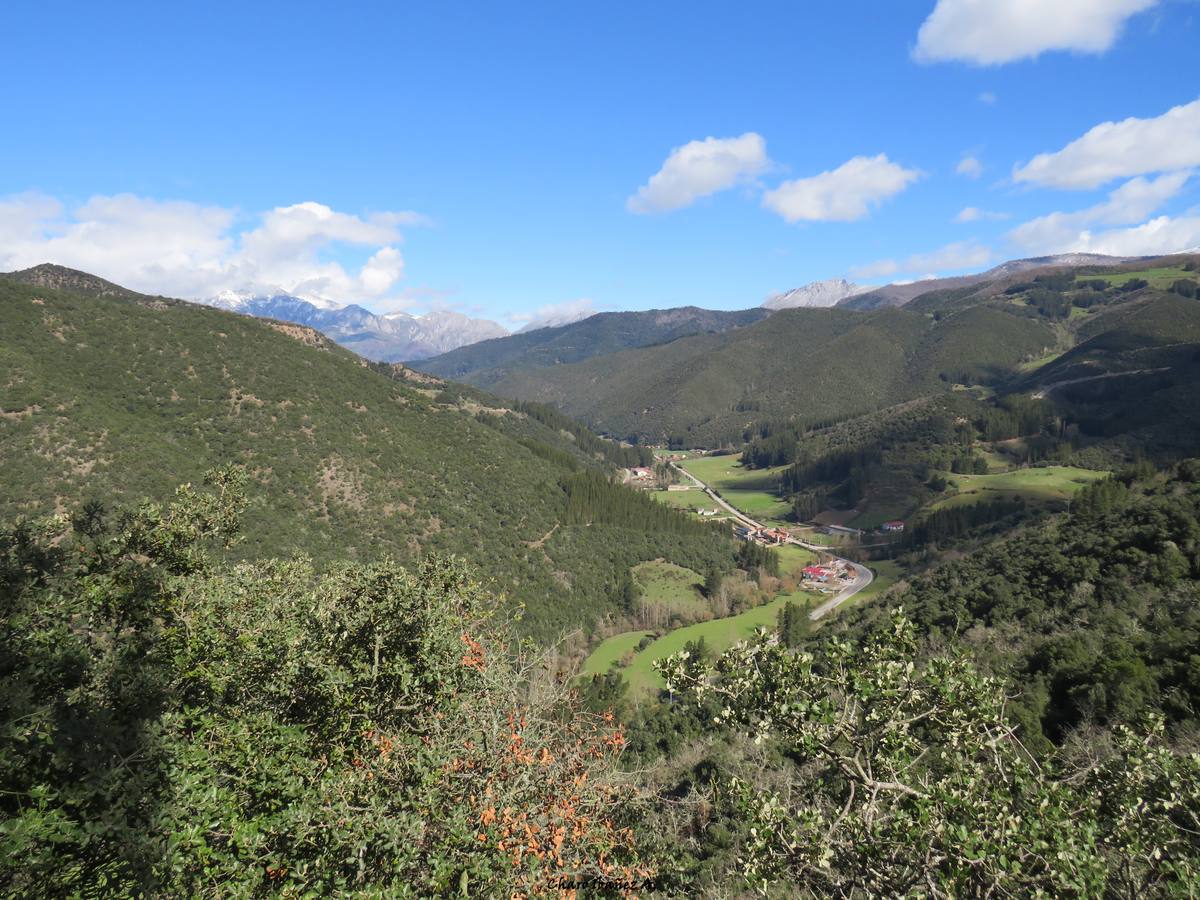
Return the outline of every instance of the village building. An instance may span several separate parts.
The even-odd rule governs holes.
[[[805,579],[822,583],[827,582],[832,574],[827,568],[820,566],[808,566],[803,569],[803,574]]]
[[[823,525],[817,530],[823,534],[833,536],[846,536],[856,538],[860,538],[863,534],[862,530],[840,525]]]
[[[894,520],[883,523],[881,527],[881,531],[894,533],[903,532],[905,528],[905,523],[902,521]]]

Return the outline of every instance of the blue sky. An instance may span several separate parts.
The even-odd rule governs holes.
[[[1167,251],[1200,244],[1199,192],[1189,172],[1200,163],[1200,83],[1195,73],[1200,6],[1191,0],[913,0],[837,3],[431,3],[249,4],[7,3],[0,89],[6,122],[0,148],[0,269],[51,259],[144,289],[197,297],[225,288],[278,286],[388,311],[446,305],[511,324],[553,307],[620,309],[696,305],[739,309],[811,280],[845,276],[876,283],[981,268],[1007,258],[1076,249],[1129,253]],[[666,165],[657,187],[630,201]],[[1114,134],[1092,128],[1132,118]]]

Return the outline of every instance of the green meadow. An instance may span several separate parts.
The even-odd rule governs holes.
[[[1089,483],[1106,477],[1109,473],[1067,466],[1048,466],[1046,467],[1026,468],[1004,473],[981,475],[949,475],[948,480],[957,492],[930,507],[936,509],[967,505],[996,498],[1019,496],[1031,501],[1047,503],[1064,502]]]
[[[788,522],[791,510],[790,504],[778,497],[775,487],[778,475],[786,466],[757,470],[744,468],[737,455],[691,459],[682,463],[683,468],[715,490],[728,502],[746,515],[762,522],[775,524]]]

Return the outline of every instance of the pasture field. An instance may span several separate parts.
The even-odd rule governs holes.
[[[618,634],[603,640],[586,659],[579,674],[584,677],[605,673],[628,653],[633,652],[642,638],[652,634],[645,630]]]
[[[1079,275],[1076,279],[1086,281],[1099,279],[1107,281],[1114,286],[1120,286],[1134,279],[1145,279],[1153,288],[1162,289],[1169,288],[1176,280],[1194,278],[1197,273],[1186,271],[1179,267],[1158,267],[1143,270],[1106,275]]]
[[[950,508],[996,498],[1020,496],[1032,501],[1045,503],[1064,502],[1089,483],[1106,477],[1110,473],[1067,466],[1049,466],[1020,469],[1003,473],[983,475],[947,475],[948,479],[958,492],[936,503],[930,509]]]
[[[682,463],[683,468],[718,492],[726,501],[746,515],[765,524],[782,524],[788,522],[791,511],[790,504],[780,499],[775,492],[777,476],[785,467],[756,470],[744,468],[737,456],[719,456],[688,460]]]
[[[789,600],[797,603],[818,602],[821,595],[798,591],[792,594],[779,596],[767,603],[737,615],[708,621],[677,629],[661,637],[636,656],[632,662],[624,671],[630,686],[630,694],[634,699],[665,687],[662,680],[652,668],[652,662],[682,650],[687,643],[703,638],[710,650],[719,653],[752,636],[758,627],[775,628],[779,612]]]
[[[781,564],[781,574],[798,574],[803,567],[814,564],[817,560],[817,554],[811,550],[792,544],[788,544],[776,548]]]
[[[674,611],[695,615],[707,609],[707,604],[701,593],[704,582],[703,577],[694,571],[663,560],[656,560],[638,564],[631,569],[633,578],[643,589],[642,602],[663,604]]]
[[[693,488],[686,491],[651,491],[651,496],[656,500],[674,508],[688,510],[711,509],[718,509],[718,516],[713,519],[728,517],[728,513],[719,507],[712,498],[699,488]]]

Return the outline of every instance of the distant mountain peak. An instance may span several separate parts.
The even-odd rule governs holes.
[[[764,308],[775,310],[795,308],[814,308],[831,307],[850,297],[871,289],[857,285],[842,278],[813,282],[791,290],[773,295],[761,304]]]
[[[368,358],[389,362],[428,358],[481,340],[508,335],[508,331],[495,322],[474,318],[449,310],[436,310],[419,317],[402,312],[378,315],[356,304],[343,305],[326,299],[295,295],[285,292],[265,293],[252,290],[226,290],[200,303],[241,314],[282,320],[314,328],[335,341]]]

